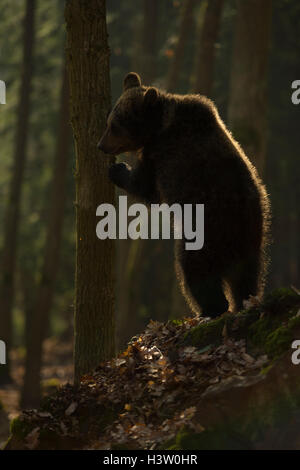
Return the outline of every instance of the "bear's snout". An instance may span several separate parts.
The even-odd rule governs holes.
[[[97,148],[107,155],[114,155],[118,154],[120,147],[120,143],[114,138],[109,130],[106,130],[104,134],[102,136],[100,140],[97,145]]]
[[[104,134],[101,138],[97,145],[97,148],[102,151],[102,152],[106,154],[110,154],[113,153],[112,150],[111,146],[108,143],[106,138],[106,134]]]
[[[101,138],[99,142],[97,144],[97,148],[105,153],[105,148],[103,144],[103,139]]]

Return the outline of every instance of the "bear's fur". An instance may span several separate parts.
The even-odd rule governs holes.
[[[197,251],[185,250],[185,240],[176,240],[175,259],[176,272],[183,294],[194,311],[202,310],[205,315],[215,317],[230,309],[237,311],[243,307],[243,301],[251,296],[261,296],[263,292],[266,264],[265,250],[269,225],[269,203],[267,193],[255,169],[223,123],[212,101],[201,95],[176,95],[163,92],[153,87],[143,87],[138,74],[130,73],[124,78],[124,91],[109,116],[105,132],[99,143],[99,147],[105,153],[115,155],[128,151],[138,151],[138,164],[134,170],[124,163],[113,164],[108,175],[114,183],[147,203],[205,204],[204,228],[205,238],[203,249]]]

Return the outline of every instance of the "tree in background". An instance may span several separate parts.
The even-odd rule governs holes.
[[[158,0],[143,0],[143,14],[142,37],[141,46],[142,44],[142,50],[138,61],[139,63],[137,72],[142,75],[143,83],[146,85],[151,85],[156,77],[157,75],[157,39],[159,23],[159,4]]]
[[[300,283],[300,248],[299,244],[300,214],[299,208],[300,190],[300,167],[298,151],[300,144],[299,121],[300,106],[294,105],[291,100],[291,84],[295,79],[300,77],[299,49],[300,11],[300,4],[295,0],[289,1],[279,0],[273,3],[272,22],[272,44],[270,60],[270,69],[268,85],[269,97],[268,109],[269,125],[268,156],[266,163],[265,176],[271,197],[273,218],[272,223],[272,232],[271,261],[269,283],[270,288],[292,285],[299,289]]]
[[[224,4],[224,0],[209,0],[206,7],[203,24],[202,23],[199,32],[199,44],[196,56],[196,66],[195,79],[193,87],[193,91],[196,93],[200,93],[207,96],[211,96],[213,83],[215,59],[215,47],[220,27],[220,23]]]
[[[103,360],[110,358],[114,353],[114,284],[113,279],[114,245],[111,239],[100,241],[96,239],[96,207],[102,203],[114,203],[114,189],[107,176],[108,168],[111,161],[97,149],[97,143],[106,125],[106,117],[111,105],[109,66],[109,52],[107,40],[106,13],[106,0],[92,0],[88,2],[77,0],[67,0],[65,14],[67,29],[67,52],[71,99],[70,108],[76,153],[76,226],[77,233],[75,299],[75,383],[78,384],[82,375],[91,371]]]
[[[259,173],[263,174],[266,152],[267,130],[267,75],[270,40],[272,0],[266,0],[262,2],[258,0],[239,0],[238,3],[230,84],[230,97],[228,113],[229,124],[234,135],[244,148],[246,153],[258,169]]]
[[[116,338],[117,349],[124,345],[135,332],[135,322],[130,321],[132,307],[141,304],[141,291],[140,287],[134,278],[136,271],[141,272],[140,264],[145,246],[144,240],[117,240],[116,244],[117,252],[117,274],[116,278],[118,295],[116,305],[117,315]],[[135,27],[136,31],[133,35],[134,40],[132,48],[133,54],[131,68],[142,76],[143,85],[151,85],[156,78],[157,68],[157,34],[158,34],[160,6],[158,0],[143,0],[142,19]],[[131,153],[127,153],[124,157],[124,161],[132,166],[135,164],[136,158],[135,154]],[[129,195],[128,198],[129,204],[136,202],[135,198]],[[117,193],[126,194],[121,190],[117,189]],[[135,319],[138,320],[138,314]]]
[[[151,297],[150,302],[146,301],[147,292],[144,287],[151,271],[156,271],[156,282],[164,286],[165,292],[168,296],[169,288],[168,276],[172,269],[173,255],[167,241],[159,240],[117,240],[117,247],[117,326],[116,330],[117,346],[120,350],[137,331],[142,329],[147,315],[155,319],[157,314],[161,315],[161,303],[158,298],[160,296]],[[159,28],[161,24],[160,20],[162,13],[162,4],[156,0],[143,0],[142,18],[137,29],[138,34],[134,35],[134,44],[137,46],[132,48],[134,54],[132,58],[132,70],[137,71],[141,76],[143,84],[151,86],[158,77],[158,42]],[[136,155],[127,153],[122,159],[131,165],[135,165]],[[129,205],[137,200],[133,197],[128,196]],[[162,270],[158,269],[162,262],[166,267]],[[135,318],[132,318],[132,312],[135,312]],[[151,312],[148,305],[151,304]],[[117,190],[117,194],[122,191]]]
[[[36,298],[31,319],[27,316],[26,320],[29,324],[26,329],[27,333],[26,338],[27,342],[26,347],[26,361],[24,383],[22,392],[21,405],[24,407],[34,407],[38,406],[40,398],[40,375],[42,360],[42,347],[49,323],[49,316],[53,300],[54,290],[59,264],[60,250],[66,194],[66,182],[69,153],[70,135],[69,112],[69,99],[68,80],[66,68],[67,67],[63,66],[62,86],[61,91],[59,125],[56,151],[55,156],[52,183],[52,191],[47,224],[44,258],[40,279],[37,287]]]
[[[182,7],[179,32],[175,50],[174,53],[173,60],[171,61],[167,79],[167,83],[166,88],[169,92],[174,93],[176,89],[177,82],[181,71],[182,62],[184,56],[185,46],[193,24],[193,13],[196,2],[196,0],[185,0]]]
[[[1,339],[5,341],[7,349],[7,364],[0,369],[0,382],[7,382],[10,378],[9,352],[12,342],[12,311],[14,299],[14,290],[19,227],[20,223],[20,209],[24,172],[26,162],[28,130],[30,111],[30,103],[31,85],[33,70],[33,53],[35,29],[34,25],[35,13],[35,0],[26,0],[26,11],[24,21],[23,50],[23,61],[19,103],[18,104],[17,123],[15,141],[15,149],[11,180],[9,192],[9,198],[6,209],[5,218],[5,230],[2,256],[0,294],[0,331]]]

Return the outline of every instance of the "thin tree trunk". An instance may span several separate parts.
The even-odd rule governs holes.
[[[157,39],[159,27],[159,8],[161,5],[158,0],[143,0],[143,9],[142,7],[143,18],[143,22],[137,22],[133,25],[132,36],[132,48],[133,52],[132,65],[132,69],[140,75],[141,75],[143,84],[147,85],[151,85],[157,74]]]
[[[79,0],[67,0],[65,12],[67,27],[67,50],[71,97],[71,118],[76,148],[76,207],[77,239],[75,297],[75,383],[78,384],[82,375],[91,371],[102,361],[112,357],[114,353],[114,285],[113,278],[114,256],[114,243],[109,239],[102,241],[96,239],[96,207],[102,203],[115,203],[114,188],[107,178],[108,167],[113,161],[96,149],[97,143],[105,128],[107,112],[110,108],[109,50],[107,40],[106,13],[106,0],[93,0],[83,2]]]
[[[33,328],[26,328],[29,332],[29,340],[26,346],[26,359],[25,374],[21,402],[21,407],[38,407],[40,399],[40,376],[42,361],[42,347],[48,327],[50,310],[51,310],[59,262],[60,249],[66,194],[66,183],[70,138],[69,109],[69,100],[68,79],[65,65],[63,70],[60,111],[60,119],[57,144],[52,181],[52,192],[49,212],[48,225],[46,234],[45,251],[41,277],[37,290],[37,295],[34,303],[33,318],[29,320]]]
[[[297,258],[298,258],[299,240],[299,234],[297,230],[298,224],[298,215],[293,206],[290,208],[289,219],[289,260],[289,270],[290,284],[296,286],[297,286],[297,282],[299,278]]]
[[[266,150],[267,112],[267,71],[270,39],[272,0],[239,0],[238,5],[230,86],[230,98],[228,116],[231,130],[261,174],[264,168]]]
[[[34,297],[36,286],[34,272],[26,267],[23,265],[19,266],[18,272],[19,274],[20,290],[22,291],[23,301],[23,309],[25,313],[25,318],[24,339],[25,347],[29,344],[31,337],[33,325]]]
[[[179,32],[178,39],[175,50],[173,59],[171,63],[167,80],[167,85],[166,87],[169,92],[175,92],[180,71],[184,54],[185,46],[189,35],[192,28],[193,20],[193,13],[196,2],[196,0],[185,0],[182,7],[180,26]]]
[[[9,353],[12,343],[12,313],[14,297],[14,288],[19,227],[20,211],[20,206],[22,191],[24,171],[26,161],[30,105],[31,83],[32,79],[33,67],[34,30],[35,8],[35,0],[26,0],[26,11],[24,21],[23,48],[23,62],[21,80],[20,95],[17,115],[16,144],[12,172],[12,176],[9,193],[9,198],[6,210],[5,219],[5,228],[1,270],[0,299],[0,338],[5,341],[7,350],[7,364],[0,367],[0,382],[3,383],[10,380],[10,372]]]
[[[142,301],[139,288],[136,282],[133,283],[132,274],[139,272],[139,264],[142,252],[146,249],[149,257],[151,257],[151,251],[149,254],[149,245],[143,240],[139,239],[137,240],[118,240],[118,255],[117,264],[118,268],[117,279],[118,292],[117,305],[117,346],[119,350],[126,342],[132,332],[135,333],[138,320],[137,315],[137,311],[132,310],[136,304]],[[159,24],[159,4],[158,0],[143,0],[143,17],[142,32],[140,29],[135,35],[134,45],[137,49],[133,59],[133,70],[137,71],[142,77],[143,84],[147,85],[151,85],[156,78],[157,70],[157,36]],[[131,165],[135,164],[136,158],[134,154],[125,156],[125,161]],[[134,198],[128,196],[129,203],[136,202]],[[132,312],[136,315],[135,321],[132,321]]]
[[[143,41],[143,57],[142,72],[143,83],[146,85],[151,85],[156,76],[157,72],[156,68],[157,64],[157,44],[158,22],[159,19],[158,16],[159,11],[158,8],[159,5],[158,0],[144,0],[144,8]]]
[[[140,266],[143,262],[143,252],[147,247],[142,239],[130,240],[129,249],[122,273],[119,273],[118,294],[119,298],[118,302],[119,310],[117,332],[117,345],[119,350],[124,347],[129,338],[130,338],[137,333],[139,320],[138,315],[138,307],[142,301],[141,288],[141,284],[138,279],[135,279],[137,274],[143,272]],[[151,256],[151,250],[150,255],[147,252],[147,256]]]
[[[215,47],[220,27],[220,22],[223,10],[224,0],[209,0],[206,8],[204,20],[202,27],[200,28],[199,41],[199,47],[196,60],[196,71],[194,87],[194,93],[200,93],[207,96],[211,96],[213,83],[215,59]]]

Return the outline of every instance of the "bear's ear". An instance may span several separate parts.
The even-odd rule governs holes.
[[[144,98],[144,105],[147,106],[155,104],[158,98],[158,91],[156,88],[152,87],[150,87],[146,92]]]
[[[125,76],[123,84],[123,90],[125,91],[133,87],[140,87],[141,85],[141,80],[138,74],[134,73],[135,72],[130,72]]]

